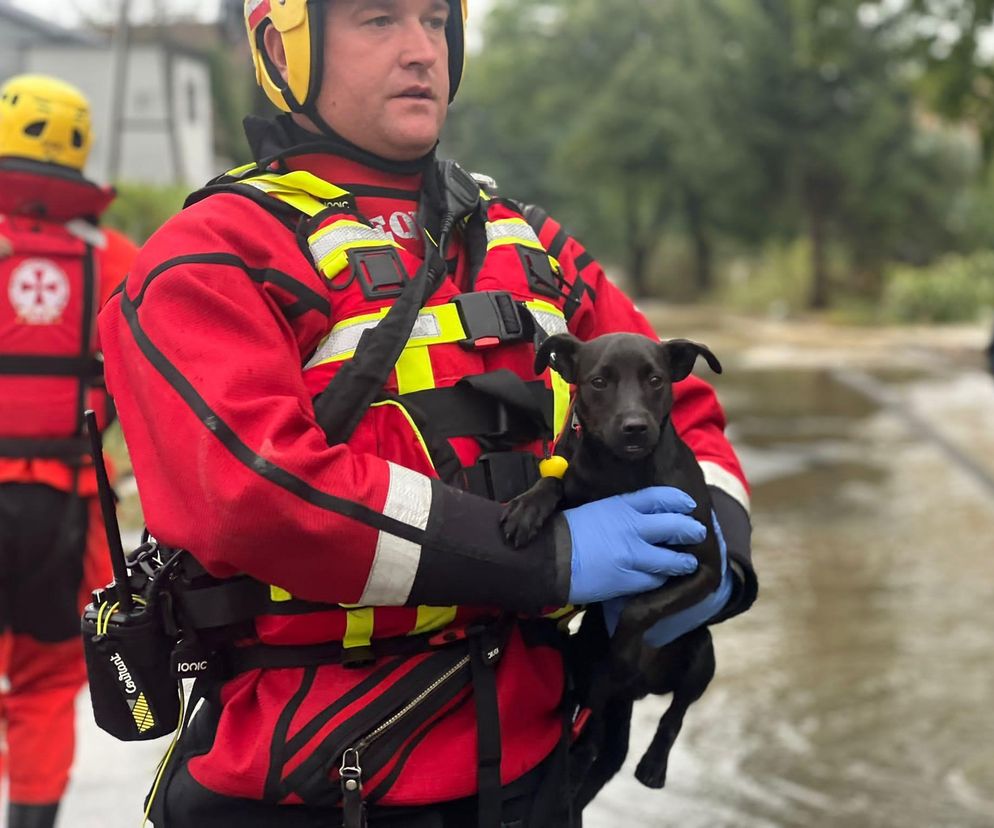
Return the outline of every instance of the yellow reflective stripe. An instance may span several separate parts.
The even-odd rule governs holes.
[[[351,359],[363,331],[374,327],[386,315],[387,309],[375,313],[352,317],[336,324],[308,362],[306,367]],[[406,348],[456,342],[466,338],[457,307],[453,303],[421,309]]]
[[[232,177],[237,177],[243,175],[253,169],[257,169],[257,165],[253,162],[245,164],[228,171],[225,175]]]
[[[371,642],[374,622],[374,609],[370,607],[359,608],[347,610],[346,632],[343,641],[343,645],[346,649],[358,647],[369,646]]]
[[[556,371],[551,371],[551,383],[554,401],[553,424],[553,435],[560,435],[565,428],[570,406],[570,385]]]
[[[426,443],[422,435],[405,407],[397,401],[393,400],[386,400],[370,405],[374,408],[388,405],[395,406],[403,415],[407,421],[421,448],[426,458],[431,465],[433,470],[435,469],[433,461]]]
[[[321,228],[309,237],[308,244],[317,266],[327,278],[334,278],[345,270],[349,265],[347,254],[349,250],[357,248],[367,249],[371,248],[390,247],[401,249],[400,245],[387,236],[384,231],[350,219],[342,219]]]
[[[492,250],[496,247],[504,245],[520,245],[543,252],[547,252],[539,240],[533,228],[523,219],[509,218],[486,223],[486,231],[488,240],[487,251]]]
[[[395,366],[398,390],[398,394],[407,394],[436,387],[429,348],[423,345],[412,347],[409,343],[400,355]]]
[[[566,605],[566,606],[544,615],[541,617],[553,620],[559,620],[577,612],[578,611],[576,607],[572,605]]]
[[[285,603],[293,600],[292,594],[285,590],[272,584],[270,587],[270,600],[275,603]]]
[[[540,251],[545,253],[545,250],[540,243],[536,244],[535,240],[520,237],[506,236],[494,240],[488,243],[487,250],[489,252],[499,246],[512,245],[519,245]]]
[[[349,196],[348,192],[305,171],[300,170],[280,175],[276,174],[263,174],[244,179],[241,183],[249,185],[293,207],[308,216],[313,216],[324,210],[328,205],[324,202]]]
[[[455,621],[457,610],[457,606],[445,607],[417,606],[417,613],[416,626],[408,635],[414,635],[437,631],[443,629]]]
[[[329,279],[333,279],[347,269],[350,265],[348,258],[348,252],[353,249],[367,249],[381,247],[394,247],[401,250],[400,245],[388,239],[381,241],[375,241],[358,239],[353,241],[345,242],[330,253],[323,257],[317,263],[318,269]]]

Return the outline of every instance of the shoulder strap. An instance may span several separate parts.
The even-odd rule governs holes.
[[[425,258],[415,277],[406,284],[403,292],[378,325],[364,333],[352,359],[345,363],[314,402],[317,419],[324,430],[329,444],[348,441],[372,402],[376,400],[408,341],[421,309],[431,296],[439,279],[444,278],[447,267],[443,254],[450,234],[455,224],[476,209],[480,196],[479,187],[473,179],[452,161],[442,161],[436,167],[442,218],[441,227],[437,241],[425,230]]]

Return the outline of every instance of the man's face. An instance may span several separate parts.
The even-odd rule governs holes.
[[[332,129],[361,148],[390,160],[411,160],[428,153],[436,143],[446,117],[449,93],[448,50],[444,29],[450,9],[447,0],[330,0],[326,15],[323,80],[316,109]]]

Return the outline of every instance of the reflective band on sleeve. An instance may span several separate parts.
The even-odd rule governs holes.
[[[488,244],[488,251],[497,246],[519,244],[545,252],[545,248],[541,244],[533,228],[523,219],[515,219],[511,218],[486,223],[486,229]]]
[[[380,531],[374,559],[366,586],[359,603],[374,606],[400,606],[407,602],[420,564],[421,546],[385,532]],[[431,482],[428,477],[388,461],[390,476],[387,498],[383,510],[383,515],[425,531],[432,503]]]
[[[750,514],[751,504],[750,496],[742,481],[734,474],[713,461],[704,461],[700,463],[706,483],[721,489],[740,504],[746,512]]]

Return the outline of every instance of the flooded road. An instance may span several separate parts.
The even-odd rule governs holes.
[[[660,324],[665,336],[686,335],[712,345],[728,369],[716,383],[753,488],[754,549],[762,590],[753,611],[715,630],[719,674],[708,693],[691,711],[672,758],[667,790],[650,793],[631,778],[632,763],[646,746],[667,700],[645,701],[638,710],[630,765],[588,810],[587,828],[622,826],[679,826],[685,828],[796,826],[963,828],[994,826],[994,382],[982,371],[976,351],[984,342],[981,330],[879,335],[804,332],[792,343],[790,329],[774,325],[715,330]]]
[[[650,737],[667,700],[653,699],[638,707],[630,765],[589,809],[585,828],[631,826],[695,828],[978,828],[994,825],[994,384],[980,366],[986,329],[863,331],[724,318],[718,327],[700,310],[653,316],[665,336],[689,336],[711,345],[727,369],[715,382],[729,415],[732,435],[753,484],[754,550],[761,583],[761,598],[750,613],[715,629],[719,674],[704,698],[692,708],[672,758],[666,791],[648,791],[630,773]],[[87,724],[63,824],[77,828],[133,828],[140,823],[139,801],[166,742],[122,746]],[[80,707],[83,722],[90,721],[85,696]]]

